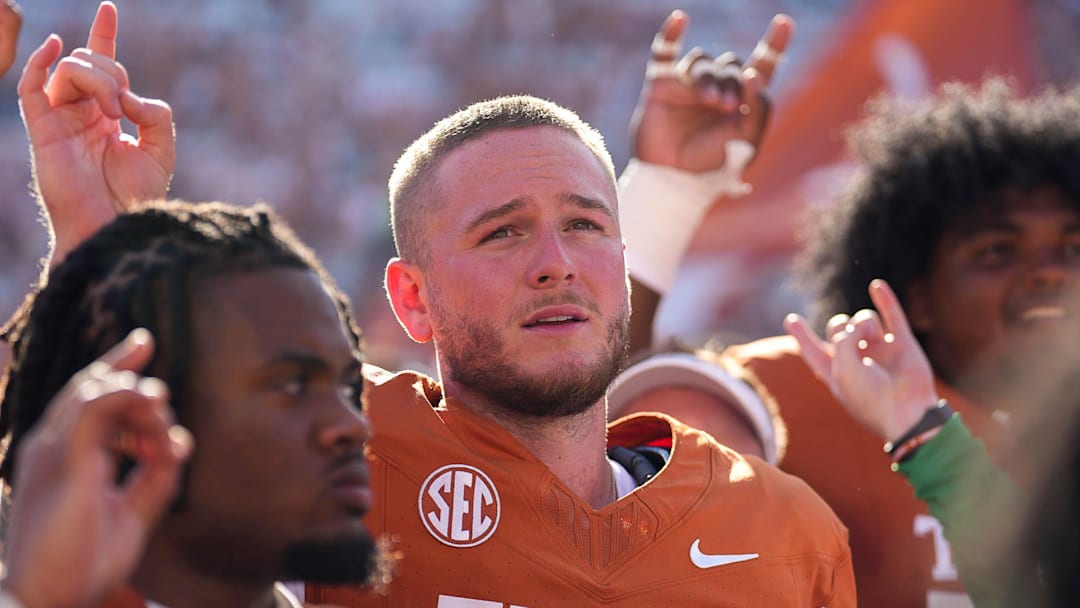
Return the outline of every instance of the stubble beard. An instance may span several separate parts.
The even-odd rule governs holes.
[[[473,392],[483,395],[490,403],[511,413],[537,419],[553,419],[573,416],[584,412],[601,400],[609,385],[625,364],[628,346],[629,312],[624,308],[607,323],[604,341],[606,347],[590,364],[566,363],[542,375],[525,374],[505,353],[505,346],[494,327],[458,319],[444,335],[440,347],[449,379]]]

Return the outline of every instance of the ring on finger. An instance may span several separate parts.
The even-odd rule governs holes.
[[[689,76],[693,79],[698,79],[704,76],[711,76],[717,80],[732,79],[740,81],[742,77],[741,66],[735,63],[726,62],[721,64],[715,61],[699,60],[691,65],[689,71]]]
[[[761,61],[768,61],[773,64],[779,64],[785,60],[786,55],[772,47],[765,41],[760,41],[755,48],[751,55],[752,60]]]
[[[666,60],[650,60],[646,66],[646,78],[650,80],[660,78],[676,78],[680,76],[679,70],[677,69],[677,65],[674,61]]]
[[[653,55],[666,55],[673,58],[681,53],[682,44],[681,40],[667,40],[663,34],[658,32],[651,43],[650,50]]]

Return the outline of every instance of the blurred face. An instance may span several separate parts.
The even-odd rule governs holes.
[[[314,273],[295,269],[272,269],[205,280],[194,291],[192,327],[194,342],[189,399],[184,418],[196,440],[181,511],[167,519],[165,529],[192,566],[219,575],[257,580],[287,578],[361,580],[372,555],[372,543],[361,520],[371,501],[363,446],[370,431],[358,408],[357,389],[361,384],[360,365],[333,302]]]
[[[628,290],[614,184],[604,166],[575,135],[552,126],[498,131],[459,147],[444,158],[434,174],[438,199],[426,234],[431,263],[424,269],[411,268],[419,276],[417,291],[423,313],[402,320],[413,336],[434,338],[443,381],[449,395],[467,397],[535,417],[562,416],[581,412],[598,402],[619,367],[625,352],[629,305]],[[400,296],[395,304],[401,318]],[[395,282],[389,271],[388,286]]]
[[[1077,326],[1080,319],[1080,299],[1076,298],[1080,275],[1080,216],[1055,188],[1042,188],[1030,192],[1006,191],[1002,208],[989,208],[961,221],[945,234],[934,253],[930,274],[909,290],[907,308],[914,329],[919,333],[931,361],[938,373],[961,388],[990,396],[1014,383],[1028,384],[1049,366],[1077,359]]]

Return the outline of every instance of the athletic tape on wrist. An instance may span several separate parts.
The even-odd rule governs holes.
[[[690,240],[698,228],[702,218],[718,196],[732,197],[746,195],[751,187],[742,181],[742,173],[754,153],[754,147],[746,140],[729,140],[725,146],[726,159],[723,167],[709,172],[693,173],[631,159],[619,180],[620,200],[620,221],[623,237],[627,245],[627,262],[633,278],[661,294],[665,293],[673,280]]]

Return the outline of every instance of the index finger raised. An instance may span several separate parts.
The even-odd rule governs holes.
[[[116,57],[116,41],[118,30],[118,11],[114,3],[107,0],[100,3],[90,30],[87,46],[92,52],[102,54],[112,59]]]

